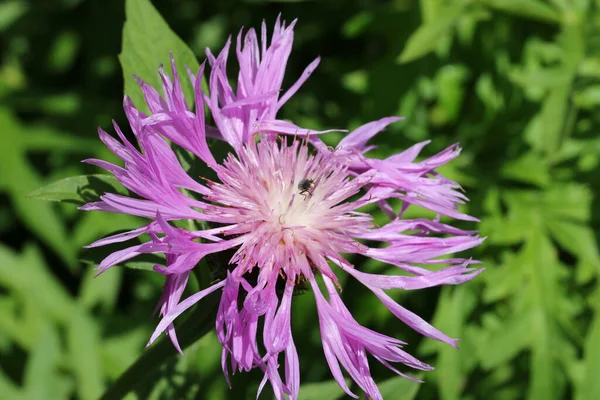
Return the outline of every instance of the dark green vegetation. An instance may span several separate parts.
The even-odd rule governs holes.
[[[128,23],[122,36],[125,6],[121,1],[48,0],[31,6],[27,1],[9,0],[0,4],[0,237],[0,392],[5,399],[96,399],[140,356],[151,361],[141,370],[131,370],[124,387],[134,386],[130,398],[254,399],[261,376],[258,372],[234,375],[230,391],[220,371],[220,347],[212,330],[180,357],[163,342],[144,352],[144,345],[158,320],[150,315],[159,296],[163,278],[147,271],[149,259],[114,268],[94,281],[91,265],[108,252],[84,252],[80,247],[114,231],[135,228],[141,223],[133,217],[79,212],[75,206],[106,191],[120,190],[112,179],[90,176],[70,179],[38,192],[32,197],[63,202],[53,203],[25,197],[29,192],[69,176],[101,173],[78,160],[93,157],[115,160],[95,136],[98,124],[109,131],[111,117],[122,123],[123,76],[118,55],[126,71],[125,89],[139,103],[131,71],[156,84],[154,73],[171,48],[181,64],[196,67],[192,52],[202,58],[206,45],[218,52],[229,33],[236,34],[241,25],[257,27],[264,18],[270,27],[280,10],[286,20],[300,19],[286,81],[289,86],[314,57],[321,54],[323,62],[300,92],[284,107],[283,116],[311,128],[349,128],[388,115],[406,116],[376,139],[382,157],[426,139],[433,140],[422,154],[428,156],[459,140],[464,150],[460,158],[442,171],[462,184],[471,200],[466,209],[482,220],[478,228],[489,239],[470,255],[485,262],[486,272],[465,286],[393,293],[394,297],[451,336],[463,338],[460,350],[422,338],[401,324],[369,292],[354,281],[343,278],[343,297],[359,322],[409,342],[408,350],[438,368],[422,376],[427,383],[420,385],[398,378],[376,364],[372,370],[387,399],[559,399],[596,400],[600,398],[600,307],[598,233],[600,218],[600,12],[597,1],[583,0],[261,1],[215,1],[183,0],[154,2],[168,25],[142,0],[128,0]],[[316,312],[310,292],[296,297],[292,316],[303,376],[301,399],[342,399],[341,390],[332,381],[321,350]],[[193,336],[207,328],[194,325],[208,316],[197,307],[179,320],[180,332]],[[191,290],[211,280],[209,268],[203,268]],[[385,271],[383,264],[362,263],[365,270]],[[334,144],[340,138],[332,133],[327,139]],[[474,229],[476,224],[458,224]]]

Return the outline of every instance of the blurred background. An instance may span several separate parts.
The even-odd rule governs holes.
[[[397,378],[385,368],[373,364],[373,374],[388,399],[600,399],[600,306],[598,241],[600,178],[600,1],[588,0],[413,0],[239,1],[157,0],[152,2],[172,29],[202,61],[205,47],[219,51],[229,34],[236,35],[240,27],[258,27],[264,18],[270,29],[280,11],[287,21],[299,18],[284,87],[288,87],[318,54],[323,62],[302,89],[284,107],[282,116],[302,126],[319,129],[350,128],[391,114],[407,117],[378,136],[376,154],[387,156],[422,140],[433,140],[421,155],[427,157],[458,141],[464,153],[441,172],[462,184],[471,201],[464,209],[482,223],[456,223],[463,228],[480,230],[487,242],[465,255],[484,261],[486,272],[463,286],[394,293],[394,298],[452,337],[462,338],[459,351],[420,336],[399,322],[372,294],[352,280],[344,280],[343,298],[360,323],[408,342],[407,351],[436,366],[421,385]],[[0,4],[0,348],[0,397],[4,399],[95,399],[144,352],[144,346],[158,319],[151,314],[160,295],[162,278],[151,272],[118,266],[96,279],[81,247],[111,232],[138,227],[141,221],[129,216],[79,212],[74,202],[55,203],[24,197],[34,190],[67,176],[102,172],[79,161],[91,157],[115,160],[96,137],[98,125],[111,132],[111,118],[126,126],[121,106],[125,81],[118,57],[126,14],[123,0],[6,0]],[[172,349],[163,364],[135,386],[128,399],[255,399],[261,373],[235,374],[229,390],[220,370],[220,346],[212,330],[178,357]],[[314,299],[310,293],[294,298],[293,329],[300,356],[302,380],[300,399],[346,399],[332,379],[321,349]],[[366,270],[385,271],[388,266],[364,262]],[[335,145],[340,134],[330,134],[325,140]],[[140,17],[132,6],[128,20]],[[422,215],[422,211],[410,209],[409,216]],[[147,80],[157,77],[139,72]],[[155,72],[159,64],[145,67]],[[266,390],[261,399],[273,396]]]

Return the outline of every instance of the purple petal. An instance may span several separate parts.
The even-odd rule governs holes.
[[[366,142],[388,126],[390,124],[402,120],[402,117],[387,117],[379,120],[368,123],[358,128],[343,138],[338,144],[338,148],[347,149],[355,149],[361,151],[365,148]]]
[[[442,285],[457,285],[469,281],[481,273],[484,269],[466,268],[461,266],[459,267],[449,267],[436,272],[432,272],[426,275],[413,277],[405,276],[395,276],[371,274],[364,273],[350,268],[344,269],[366,286],[382,289],[396,289],[413,290],[427,288]]]
[[[225,284],[225,281],[222,281],[189,297],[170,310],[159,323],[146,346],[148,346],[153,343],[164,330],[180,315],[189,308],[205,297],[218,289],[222,288]]]

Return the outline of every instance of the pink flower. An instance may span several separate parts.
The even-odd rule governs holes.
[[[161,69],[164,97],[140,81],[151,115],[141,114],[126,97],[124,104],[126,114],[141,151],[136,150],[115,125],[120,143],[100,129],[101,140],[125,162],[123,168],[98,160],[86,160],[109,171],[137,197],[107,194],[98,202],[86,204],[82,209],[127,213],[152,219],[150,223],[136,230],[100,240],[90,246],[126,241],[147,233],[151,240],[114,253],[101,262],[98,273],[143,253],[165,253],[166,265],[154,269],[167,277],[159,307],[162,318],[148,344],[166,332],[180,351],[172,321],[208,294],[220,289],[222,293],[216,323],[217,336],[223,347],[223,373],[259,368],[265,373],[260,391],[268,379],[277,399],[297,399],[300,383],[298,358],[290,320],[295,287],[309,284],[316,300],[324,352],[333,377],[350,396],[357,397],[346,385],[340,365],[370,398],[381,399],[381,395],[369,372],[368,354],[402,376],[390,363],[399,363],[421,371],[433,369],[402,350],[405,343],[361,326],[342,302],[337,274],[349,273],[377,296],[395,316],[422,335],[456,346],[456,342],[396,302],[384,291],[392,289],[414,290],[433,286],[462,284],[482,272],[471,267],[472,259],[440,257],[475,247],[483,241],[474,232],[461,230],[434,219],[402,219],[403,212],[411,203],[454,218],[477,221],[456,208],[467,199],[456,190],[460,187],[434,170],[459,155],[458,145],[420,162],[414,161],[426,142],[383,160],[367,158],[368,140],[398,118],[392,117],[366,124],[345,137],[334,150],[325,146],[312,132],[277,119],[278,110],[309,76],[319,59],[312,63],[297,82],[279,98],[286,63],[292,47],[294,21],[288,28],[278,20],[269,46],[264,23],[260,43],[255,32],[250,29],[241,45],[241,32],[237,42],[237,54],[240,67],[236,94],[229,85],[225,71],[229,42],[216,59],[210,53],[210,95],[203,93],[200,86],[204,65],[196,75],[189,73],[195,91],[195,113],[188,109],[173,65],[173,82]],[[234,250],[225,279],[181,301],[190,271],[208,254]],[[187,175],[165,139],[191,151],[214,170],[219,180],[202,184]],[[405,272],[401,275],[368,274],[349,262],[342,254],[358,254],[394,265]],[[214,159],[206,142],[207,135],[227,141],[234,151],[223,161]],[[389,223],[377,228],[363,207],[376,202],[390,217]],[[189,231],[171,226],[171,220],[193,220],[206,222],[211,228]],[[204,103],[208,105],[217,128],[205,126]],[[403,205],[399,212],[393,210],[387,200],[401,198]],[[416,265],[443,264],[433,271]],[[328,296],[324,296],[317,283],[322,278]],[[366,245],[373,242],[381,242],[385,247]]]

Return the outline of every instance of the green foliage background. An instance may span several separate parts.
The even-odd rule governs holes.
[[[369,293],[351,280],[345,281],[343,296],[360,323],[410,342],[408,350],[436,366],[421,386],[395,377],[386,368],[372,367],[386,399],[600,399],[600,260],[598,236],[600,219],[600,0],[419,0],[236,1],[162,0],[153,2],[160,14],[145,0],[128,0],[125,32],[125,3],[118,0],[51,0],[35,2],[8,0],[0,4],[0,380],[2,399],[95,399],[142,355],[143,370],[132,368],[124,381],[131,399],[253,399],[261,377],[258,372],[234,375],[230,391],[220,371],[220,347],[212,330],[179,356],[163,342],[145,351],[143,347],[158,319],[150,315],[159,297],[162,280],[139,263],[115,268],[95,280],[91,266],[98,256],[82,251],[82,246],[111,232],[140,226],[136,217],[78,212],[75,205],[113,187],[114,182],[104,177],[79,177],[26,196],[30,192],[63,178],[100,172],[78,161],[90,157],[115,160],[96,137],[97,125],[110,130],[110,120],[124,121],[121,105],[124,87],[137,103],[140,97],[129,75],[132,71],[151,82],[157,82],[155,72],[171,48],[182,65],[195,67],[206,46],[216,51],[242,26],[257,27],[264,18],[271,27],[279,11],[289,21],[297,17],[296,39],[286,78],[288,86],[317,54],[323,57],[321,65],[297,95],[284,107],[283,117],[312,128],[350,128],[390,114],[407,117],[377,138],[379,156],[389,155],[422,140],[431,139],[426,156],[458,140],[464,153],[443,172],[463,185],[470,199],[467,212],[482,219],[478,227],[488,240],[471,255],[484,261],[487,271],[475,280],[459,287],[394,294],[395,298],[453,337],[463,338],[460,351],[422,338],[401,324]],[[342,399],[343,394],[332,381],[322,354],[312,295],[295,297],[292,325],[300,354],[303,385],[299,399]],[[211,316],[192,314],[178,322],[198,337],[200,323]],[[384,266],[366,262],[363,268],[379,270]],[[333,133],[326,138],[335,144],[339,138]]]

